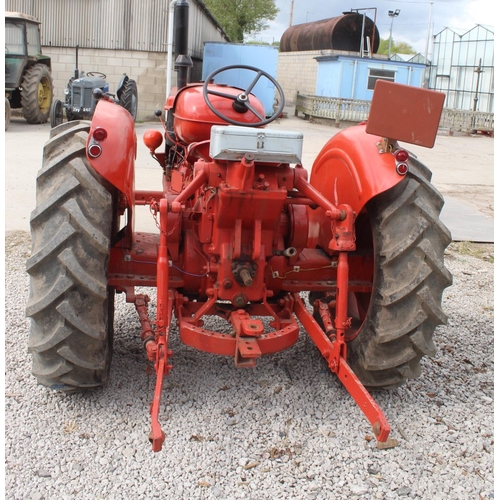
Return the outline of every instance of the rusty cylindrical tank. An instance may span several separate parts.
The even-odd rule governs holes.
[[[280,51],[285,52],[315,50],[328,50],[328,49],[359,52],[360,50],[362,33],[366,43],[366,38],[370,38],[370,48],[373,53],[377,52],[380,41],[379,33],[373,21],[366,16],[355,12],[348,12],[341,16],[292,26],[285,31],[281,38],[280,45]],[[363,30],[363,18],[366,22]],[[365,46],[365,50],[369,48]]]

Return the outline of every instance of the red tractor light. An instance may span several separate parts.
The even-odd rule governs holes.
[[[398,174],[403,176],[404,175],[408,172],[408,166],[406,163],[402,162],[403,163],[398,163],[396,167],[396,170]]]
[[[153,129],[149,129],[144,133],[143,137],[143,141],[147,148],[153,153],[163,142],[163,138],[161,132]]]
[[[96,144],[91,144],[88,149],[88,153],[91,158],[95,158],[99,157],[102,153],[102,149],[100,145]]]
[[[394,154],[395,158],[398,163],[406,162],[408,160],[409,156],[408,152],[406,150],[402,149],[397,149]]]
[[[101,127],[97,127],[93,132],[92,137],[97,141],[102,141],[106,139],[108,135],[107,131],[103,128]]]

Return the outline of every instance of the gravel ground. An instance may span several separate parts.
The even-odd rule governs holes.
[[[155,380],[145,374],[146,362],[138,336],[140,329],[135,310],[118,297],[115,324],[115,349],[109,386],[85,395],[65,396],[36,385],[27,348],[29,321],[24,317],[29,284],[24,265],[30,251],[29,234],[13,231],[6,234],[5,471],[6,499],[234,499],[386,499],[401,498],[442,499],[493,499],[493,245],[453,244],[447,252],[446,262],[454,277],[454,285],[444,292],[444,307],[450,323],[436,331],[437,356],[422,361],[422,376],[399,389],[374,395],[392,427],[391,435],[399,441],[397,448],[378,450],[368,422],[323,361],[312,342],[303,334],[296,345],[283,353],[259,360],[255,370],[237,370],[229,359],[201,353],[181,344],[172,334],[174,372],[166,379],[160,419],[167,436],[162,452],[154,454],[147,439],[150,425],[149,408]]]

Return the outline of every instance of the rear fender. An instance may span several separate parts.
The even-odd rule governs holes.
[[[346,204],[352,207],[354,213],[358,215],[369,200],[399,183],[404,177],[397,173],[395,157],[389,152],[383,152],[382,138],[377,136],[366,133],[366,124],[360,124],[346,129],[333,136],[326,144],[320,152],[313,165],[311,174],[310,183],[335,205]],[[317,245],[327,249],[332,236],[330,221],[326,217],[323,209],[319,208],[313,210],[309,208],[309,226],[308,247],[313,248]]]
[[[137,153],[137,139],[135,133],[134,122],[129,112],[122,107],[112,102],[101,99],[97,104],[95,112],[92,119],[90,132],[87,141],[87,158],[94,169],[122,193],[127,207],[132,210],[135,198],[134,187],[134,163]],[[91,157],[88,152],[91,144],[98,144],[102,149],[102,153],[96,158]],[[98,141],[94,139],[93,134],[97,128],[102,128],[107,131],[107,136],[104,140]]]

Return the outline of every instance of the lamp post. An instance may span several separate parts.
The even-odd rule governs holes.
[[[473,107],[473,111],[477,111],[478,100],[479,86],[480,78],[480,74],[485,71],[481,68],[482,59],[479,59],[479,63],[477,68],[473,71],[478,74],[477,75],[476,89],[475,94],[473,101],[474,103]]]
[[[390,29],[390,33],[388,49],[388,57],[390,60],[391,50],[392,36],[393,22],[394,18],[399,16],[401,10],[397,9],[393,11],[389,9],[388,14],[391,19]]]
[[[425,64],[428,65],[429,57],[429,46],[431,33],[432,19],[432,12],[433,2],[430,2],[429,20],[428,25],[427,38],[426,45],[426,49],[425,58],[426,56]]]

